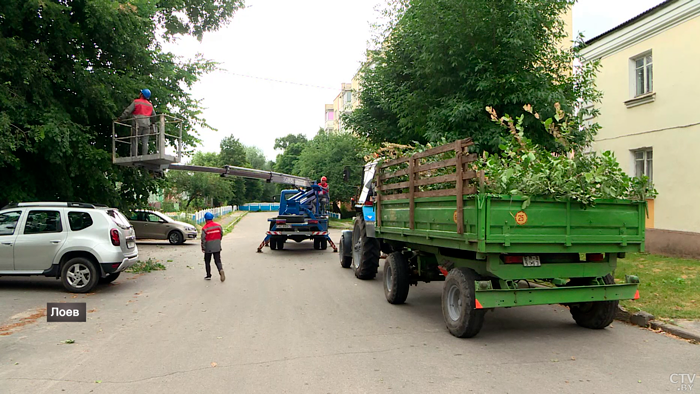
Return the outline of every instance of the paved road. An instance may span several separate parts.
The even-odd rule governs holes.
[[[406,306],[392,306],[384,300],[381,280],[360,281],[337,264],[337,253],[314,251],[310,242],[290,245],[283,251],[254,252],[267,227],[264,214],[249,214],[223,242],[227,282],[204,281],[203,257],[195,242],[176,247],[156,242],[139,244],[141,258],[158,258],[168,267],[166,271],[120,277],[114,284],[101,287],[92,295],[74,297],[64,292],[57,281],[45,278],[0,278],[0,324],[21,324],[0,337],[0,393],[203,393],[404,393],[409,392],[474,393],[648,393],[677,392],[680,385],[669,382],[671,373],[700,373],[700,346],[617,322],[607,330],[593,331],[577,327],[565,309],[550,306],[502,310],[487,314],[487,323],[477,338],[465,340],[452,337],[443,326],[440,305],[441,283],[425,284],[412,288]],[[90,312],[87,323],[46,323],[45,319],[30,316],[51,301],[85,301]],[[71,338],[75,344],[61,343]]]

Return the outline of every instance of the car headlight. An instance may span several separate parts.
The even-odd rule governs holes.
[[[196,231],[196,228],[192,227],[188,227],[187,226],[186,231]]]

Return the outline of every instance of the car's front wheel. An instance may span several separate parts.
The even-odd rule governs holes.
[[[63,286],[67,291],[75,293],[86,293],[91,291],[97,284],[99,279],[99,274],[94,264],[88,259],[81,257],[76,257],[67,261],[63,266],[61,272],[61,278]]]
[[[172,231],[168,236],[169,243],[175,245],[179,245],[184,242],[184,238],[182,234],[178,231]]]

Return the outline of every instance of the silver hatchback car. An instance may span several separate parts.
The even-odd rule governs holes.
[[[116,209],[94,204],[57,202],[34,202],[9,205],[0,210],[0,276],[6,275],[21,276],[39,275],[60,278],[65,289],[71,292],[82,293],[89,292],[99,283],[108,283],[117,279],[121,272],[133,265],[137,261],[138,251],[135,241],[134,231],[128,220]]]

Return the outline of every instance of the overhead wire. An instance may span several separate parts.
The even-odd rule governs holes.
[[[262,77],[232,72],[227,72],[228,74],[240,77],[261,80],[269,82],[282,83],[292,85],[307,87],[312,88],[332,90],[340,90],[336,86],[335,88],[326,86],[317,85],[288,81],[270,78]]]

